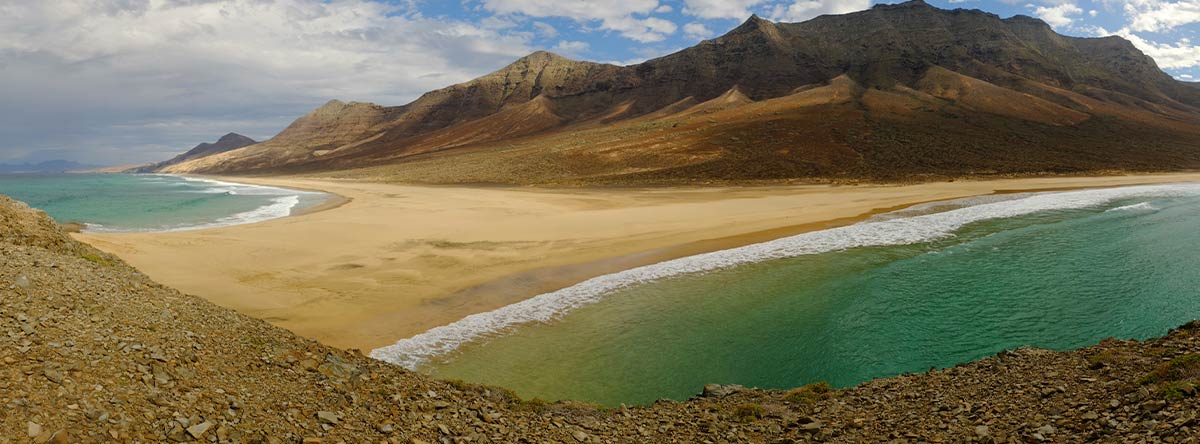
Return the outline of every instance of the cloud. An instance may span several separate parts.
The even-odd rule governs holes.
[[[532,25],[539,35],[544,38],[554,38],[559,35],[559,31],[553,26],[549,24],[542,22],[533,22]]]
[[[1055,6],[1040,6],[1035,8],[1033,14],[1046,22],[1055,28],[1068,28],[1075,20],[1069,16],[1082,14],[1084,10],[1072,3],[1063,3]]]
[[[705,19],[747,19],[751,14],[748,8],[764,3],[764,0],[684,0],[684,5],[683,12],[690,15]]]
[[[1130,20],[1129,28],[1134,31],[1147,32],[1160,32],[1168,30],[1184,25],[1200,22],[1200,1],[1194,0],[1183,0],[1174,2],[1161,0],[1126,0],[1122,2],[1124,11]]]
[[[537,18],[554,17],[563,17],[584,23],[598,22],[600,29],[615,31],[628,38],[641,42],[655,42],[664,40],[666,35],[673,34],[677,29],[677,25],[670,21],[655,17],[635,17],[649,15],[660,7],[658,0],[482,0],[484,9],[499,14],[519,14]]]
[[[684,35],[692,39],[704,39],[713,35],[713,32],[704,25],[700,23],[693,22],[685,25],[683,29]]]
[[[770,17],[775,21],[796,22],[807,20],[820,15],[829,14],[843,14],[867,9],[870,5],[870,0],[794,0],[791,4],[774,6]]]
[[[560,41],[553,49],[553,51],[562,55],[571,56],[576,56],[590,49],[590,44],[582,41]]]
[[[332,98],[402,104],[429,90],[472,78],[530,52],[529,35],[508,33],[465,22],[427,19],[405,7],[360,0],[91,1],[77,0],[45,0],[32,2],[4,2],[0,12],[0,95],[5,105],[0,110],[0,153],[30,156],[41,150],[69,148],[82,153],[77,159],[97,163],[127,163],[150,160],[166,145],[184,148],[231,131],[245,132],[252,137],[270,136],[293,118]],[[155,122],[182,122],[172,126],[137,125]],[[120,156],[98,158],[105,147]],[[205,122],[222,122],[229,127],[217,128]]]
[[[1155,60],[1160,68],[1173,69],[1200,67],[1200,46],[1193,45],[1190,39],[1182,38],[1173,44],[1150,41],[1131,32],[1128,28],[1119,30],[1117,34],[1129,40],[1139,49]]]

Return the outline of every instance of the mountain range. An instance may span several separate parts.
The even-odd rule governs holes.
[[[97,168],[97,166],[78,163],[79,162],[64,160],[51,160],[36,163],[14,164],[0,164],[0,174],[37,173],[58,173],[82,171]]]
[[[172,166],[194,160],[226,152],[247,146],[256,144],[256,141],[248,137],[235,133],[228,133],[213,143],[201,143],[186,152],[168,160],[132,168],[127,171],[133,173],[150,173],[160,171]]]
[[[627,67],[573,60],[546,52],[535,52],[489,75],[428,93],[403,107],[334,100],[298,119],[271,140],[216,154],[170,162],[152,170],[172,173],[259,174],[316,173],[423,183],[609,184],[696,183],[795,180],[917,180],[964,176],[1200,169],[1200,87],[1173,79],[1128,41],[1120,37],[1082,38],[1058,35],[1044,21],[1024,16],[1005,18],[979,10],[943,10],[916,0],[843,15],[826,15],[801,23],[776,23],[754,16],[725,35],[669,55]]]

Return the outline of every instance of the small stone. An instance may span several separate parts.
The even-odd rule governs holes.
[[[577,430],[572,433],[572,437],[576,440],[580,442],[585,442],[588,440],[589,436],[588,434],[582,431]]]
[[[979,426],[975,427],[974,432],[979,437],[986,437],[990,435],[990,430],[988,426],[984,425]]]
[[[69,434],[64,430],[59,430],[54,433],[49,442],[51,444],[70,444]]]
[[[809,422],[805,423],[799,425],[800,430],[805,432],[814,433],[818,431],[823,427],[823,423],[818,420],[813,420]]]
[[[389,423],[387,424],[383,424],[378,427],[378,431],[385,434],[389,434],[394,432],[395,430],[393,425]]]
[[[213,427],[213,423],[206,421],[201,423],[190,426],[186,430],[188,434],[197,439],[201,438],[207,431]]]
[[[310,437],[302,439],[302,444],[320,444],[322,441],[322,439],[317,437]]]
[[[14,281],[14,286],[24,289],[28,289],[31,285],[31,283],[27,276],[23,275],[18,275]]]
[[[701,396],[708,398],[721,398],[736,393],[747,390],[742,385],[730,385],[708,384],[704,386]]]
[[[1141,407],[1144,410],[1151,413],[1161,411],[1166,405],[1166,401],[1160,400],[1154,400],[1142,404]]]
[[[35,438],[43,433],[43,428],[40,424],[32,422],[27,422],[27,436],[30,438]]]
[[[1052,435],[1056,433],[1056,428],[1051,425],[1047,424],[1048,425],[1044,425],[1037,430],[1040,435],[1047,436]]]
[[[62,384],[65,378],[63,374],[59,371],[52,369],[48,368],[43,371],[44,376],[49,380],[57,384]]]
[[[1094,420],[1098,419],[1099,415],[1094,412],[1088,412],[1081,415],[1081,419],[1088,420]]]
[[[317,411],[317,417],[320,422],[324,424],[329,424],[334,425],[339,423],[340,421],[339,415],[333,412],[325,411]]]

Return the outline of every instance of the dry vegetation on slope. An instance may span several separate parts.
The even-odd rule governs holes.
[[[43,214],[0,195],[0,405],[0,443],[198,442],[229,443],[480,443],[551,442],[566,443],[835,442],[1197,442],[1197,384],[1200,377],[1200,324],[1189,325],[1165,337],[1143,343],[1111,340],[1073,353],[1022,349],[950,369],[873,381],[852,389],[830,390],[819,384],[786,391],[748,390],[733,386],[711,386],[693,400],[605,410],[580,404],[521,401],[503,389],[434,380],[360,355],[323,346],[262,322],[160,286],[115,258],[71,239]]]

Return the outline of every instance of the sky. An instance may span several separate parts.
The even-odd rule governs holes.
[[[99,165],[129,165],[164,159],[232,131],[264,141],[296,118],[332,99],[402,105],[429,91],[489,73],[532,51],[547,50],[577,59],[628,65],[674,52],[730,30],[753,14],[776,21],[798,22],[823,14],[848,13],[868,8],[878,0],[140,0],[0,0],[0,164],[64,159]],[[1200,0],[927,0],[937,7],[980,9],[1006,17],[1021,14],[1042,18],[1062,34],[1077,36],[1122,35],[1156,60],[1165,71],[1183,81],[1200,81]]]

